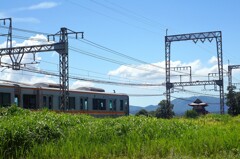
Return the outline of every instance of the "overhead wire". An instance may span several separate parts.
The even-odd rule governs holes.
[[[176,97],[174,96],[170,96],[173,98],[185,101],[192,102],[194,101],[184,98]],[[214,103],[208,102],[208,104],[217,105],[220,103]]]
[[[195,95],[196,94],[204,95],[208,96],[212,96],[215,97],[219,95],[216,95],[204,93],[194,91],[186,90],[187,89],[173,88],[175,89],[182,92],[190,93]]]
[[[122,11],[124,11],[130,15],[132,15],[138,18],[138,19],[142,19],[144,21],[148,22],[150,24],[154,24],[158,25],[161,29],[165,31],[167,27],[168,29],[169,27],[159,23],[158,21],[154,20],[142,15],[131,10],[124,7],[123,6],[113,2],[113,1],[106,0],[107,2],[113,6],[118,9],[118,8]]]
[[[142,86],[140,87],[148,86],[146,87],[152,86],[156,87],[157,86],[165,86],[165,84],[155,84],[147,83],[143,84],[139,83],[134,83],[118,82],[102,80],[99,80],[87,78],[83,78],[75,76],[69,76],[69,78],[82,81],[86,81],[91,82],[105,84],[119,85],[136,86]],[[59,77],[59,74],[57,73],[46,71],[38,69],[31,68],[27,67],[22,67],[21,65],[21,70],[30,72],[35,73],[37,73],[47,75],[58,77]],[[7,63],[4,63],[7,65],[2,67],[5,67],[11,68],[11,65]],[[4,64],[3,62],[2,64]]]
[[[93,42],[89,40],[87,40],[83,39],[89,43],[87,44],[91,44],[93,47],[93,45],[98,47],[112,52],[117,54],[118,55],[122,56],[123,55],[123,56],[132,60],[139,61],[137,62],[144,63],[144,61],[139,60],[123,54],[115,51],[105,47],[103,47],[100,45]],[[30,33],[39,33],[40,35],[41,32],[30,31],[22,29],[17,29],[20,31],[25,31],[23,32],[28,31]],[[22,37],[17,37],[20,38],[24,38]],[[43,33],[46,34],[48,33]],[[39,39],[34,39],[37,40]],[[149,64],[148,62],[147,64]]]
[[[122,53],[109,48],[102,45],[96,43],[84,38],[85,39],[77,39],[77,40],[87,44],[95,47],[100,49],[111,53],[125,58],[142,64],[146,64],[146,65],[158,68],[165,70],[165,68],[163,67],[158,66],[154,64],[149,63],[127,55]],[[31,40],[43,42],[48,42],[45,40],[37,38],[33,38],[29,39],[29,37],[22,36],[16,35],[12,36],[20,39]],[[12,29],[17,29],[19,31],[31,33],[34,33],[48,35],[50,34],[42,32],[28,30],[24,29],[14,28]],[[188,73],[180,71],[174,70],[171,71],[179,73],[187,74]],[[68,38],[73,39],[75,39],[76,38],[70,37]],[[5,26],[4,28],[6,28]],[[95,56],[94,54],[93,56]]]
[[[114,3],[111,3],[107,2],[110,4],[113,6],[114,6],[114,8],[109,6],[105,4],[100,2],[100,1],[91,0],[91,2],[92,2],[106,9],[107,9],[116,13],[132,20],[134,20],[143,24],[145,24],[152,27],[153,26],[154,26],[151,20],[147,18],[144,18],[136,14],[136,13],[134,14],[128,10],[118,5],[116,8],[114,5]],[[165,31],[167,27],[163,28],[161,25],[161,31],[162,29],[165,33]],[[159,29],[158,26],[157,29]],[[132,14],[129,14],[130,13]]]
[[[71,0],[67,0],[69,3],[75,6],[77,6],[85,9],[89,11],[98,15],[100,15],[106,17],[110,19],[118,22],[124,24],[128,25],[132,27],[139,28],[137,29],[148,31],[150,33],[155,34],[153,35],[160,34],[158,32],[147,29],[148,28],[140,27],[139,25],[135,25],[130,23],[126,21],[115,17],[116,16],[111,16],[108,14],[103,13],[99,11],[92,9],[81,4],[77,2]]]

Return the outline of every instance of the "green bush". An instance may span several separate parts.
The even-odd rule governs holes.
[[[186,111],[184,116],[187,118],[196,118],[200,115],[194,110],[188,110]]]

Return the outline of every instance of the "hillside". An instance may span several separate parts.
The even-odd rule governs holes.
[[[198,98],[204,102],[208,103],[209,106],[205,107],[207,108],[205,109],[211,113],[218,113],[220,112],[219,99],[220,98],[205,96],[194,96],[192,97],[177,99],[172,100],[172,104],[174,104],[174,109],[173,109],[176,115],[182,115],[184,114],[186,110],[190,110],[191,108],[188,104],[194,101]],[[148,111],[153,111],[157,109],[159,107],[156,105],[150,105],[145,107],[137,106],[130,106],[130,114],[136,114],[139,110],[144,109]],[[225,108],[225,112],[226,112],[228,108],[226,105]]]

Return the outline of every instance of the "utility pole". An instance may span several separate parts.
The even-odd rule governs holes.
[[[12,64],[11,63],[11,68],[14,70],[20,70],[21,68],[22,63],[21,62],[25,54],[31,53],[35,56],[36,53],[44,52],[55,51],[59,53],[59,73],[60,93],[61,99],[60,106],[61,110],[68,110],[69,108],[69,75],[68,44],[68,35],[70,34],[74,34],[76,39],[78,38],[78,34],[81,34],[81,38],[83,38],[83,32],[75,32],[69,29],[65,28],[61,28],[60,31],[55,34],[48,35],[48,42],[50,37],[52,37],[54,42],[55,40],[55,36],[59,36],[59,42],[48,44],[26,46],[16,47],[12,47],[12,22],[11,18],[3,18],[5,19],[0,19],[0,22],[3,21],[5,26],[7,20],[8,22],[9,20],[8,33],[6,34],[0,34],[0,36],[7,36],[7,44],[6,48],[0,48],[0,58],[7,55],[10,56]]]

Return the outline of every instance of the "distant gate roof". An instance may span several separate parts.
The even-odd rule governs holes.
[[[196,99],[195,101],[187,105],[192,106],[208,106],[208,104],[203,102],[199,99]]]

